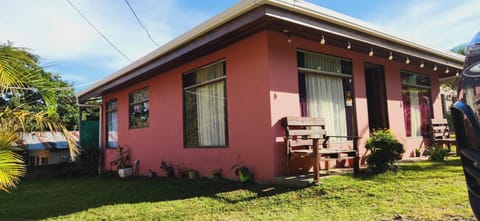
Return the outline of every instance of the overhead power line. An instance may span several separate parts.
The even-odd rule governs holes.
[[[118,48],[97,28],[79,9],[69,0],[66,0],[70,5],[72,7],[77,11],[79,15],[97,31],[110,45],[112,47],[127,60],[132,61],[132,59],[131,59],[127,56]]]
[[[133,8],[131,6],[129,2],[127,1],[129,0],[125,0],[125,2],[129,8],[131,12],[132,12],[138,23],[144,30],[147,34],[149,38],[156,46],[161,46],[152,38],[150,33],[146,27],[140,20]]]

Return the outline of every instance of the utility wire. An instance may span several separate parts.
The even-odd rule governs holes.
[[[129,2],[127,1],[129,0],[125,0],[125,2],[129,8],[131,12],[132,12],[138,23],[145,31],[147,34],[149,38],[155,45],[159,47],[160,46],[151,36],[148,30],[144,24],[142,23],[134,10],[131,6]]]
[[[132,60],[116,47],[101,31],[89,20],[87,18],[77,7],[76,8],[70,0],[66,0],[78,13],[81,17],[95,29],[110,45],[112,47],[126,59],[130,61],[132,61]]]

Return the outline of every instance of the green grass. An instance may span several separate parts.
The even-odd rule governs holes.
[[[474,220],[468,201],[465,183],[459,158],[452,158],[442,163],[422,162],[400,165],[401,170],[396,173],[391,172],[375,176],[369,175],[350,175],[329,177],[322,180],[323,185],[301,189],[291,189],[265,185],[243,184],[225,181],[219,182],[204,179],[199,181],[169,180],[160,178],[151,180],[144,178],[130,179],[106,178],[72,178],[25,180],[11,193],[0,193],[0,220],[26,220],[49,219],[72,220],[227,220],[391,220],[399,216],[406,220]]]

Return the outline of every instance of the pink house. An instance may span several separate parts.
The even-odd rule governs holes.
[[[364,144],[371,130],[378,128],[390,128],[405,148],[405,157],[411,157],[415,148],[422,147],[430,141],[427,135],[428,118],[443,118],[439,84],[440,78],[454,77],[462,69],[464,57],[447,51],[442,51],[377,30],[358,20],[303,1],[283,0],[245,0],[191,30],[78,94],[80,104],[96,96],[102,99],[101,148],[104,158],[103,169],[110,170],[117,145],[129,145],[131,160],[139,160],[139,174],[146,174],[150,170],[160,172],[160,162],[164,161],[198,170],[201,176],[210,176],[212,170],[221,168],[228,179],[236,176],[228,171],[239,159],[253,171],[258,182],[268,182],[285,172],[285,132],[280,119],[288,116],[325,116],[328,135],[355,135],[363,137],[358,141],[361,157],[365,151]],[[334,140],[335,145],[352,145],[352,141]]]

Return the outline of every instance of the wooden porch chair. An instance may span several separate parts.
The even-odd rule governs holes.
[[[456,142],[455,138],[451,138],[450,135],[450,131],[447,119],[431,119],[432,131],[432,142],[435,144],[444,146],[447,145],[449,152],[451,149],[451,145],[456,143]]]
[[[285,141],[286,145],[286,174],[289,175],[289,163],[290,159],[295,158],[314,160],[323,161],[327,163],[332,160],[354,159],[354,168],[355,174],[358,170],[358,156],[357,141],[358,137],[340,136],[327,136],[325,128],[325,122],[324,118],[300,117],[285,117],[283,120],[283,125],[286,131]],[[343,149],[329,148],[328,142],[331,137],[353,138],[353,149]],[[317,141],[319,146],[316,155],[314,151],[314,141]],[[319,162],[314,162],[314,169],[319,167]]]

